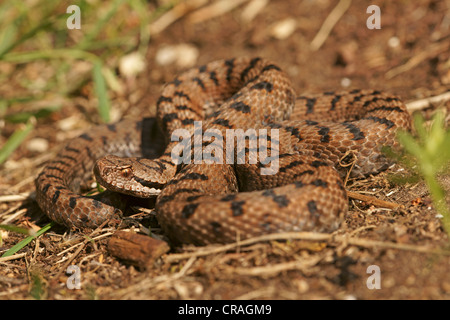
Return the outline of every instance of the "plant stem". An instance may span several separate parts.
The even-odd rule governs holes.
[[[446,232],[450,235],[450,213],[446,204],[445,194],[444,191],[434,176],[424,176],[426,185],[430,191],[431,196],[437,212],[442,216],[442,220],[443,226]]]

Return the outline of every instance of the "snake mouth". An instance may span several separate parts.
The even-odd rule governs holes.
[[[130,184],[116,183],[106,183],[103,181],[97,181],[101,186],[111,191],[132,196],[138,198],[150,198],[158,196],[162,192],[162,188],[143,186],[142,184],[134,183]]]
[[[162,189],[164,186],[165,185],[157,182],[148,181],[144,179],[142,179],[136,176],[135,176],[131,179],[133,180],[144,187],[152,189],[154,188],[157,189]]]
[[[94,168],[94,173],[96,177],[98,184],[107,189],[116,192],[129,195],[140,198],[149,198],[154,197],[159,195],[164,185],[141,179],[135,176],[132,176],[126,179],[113,180],[109,181],[104,177],[108,177],[108,172],[114,172],[114,170],[110,168],[100,168],[96,165]]]

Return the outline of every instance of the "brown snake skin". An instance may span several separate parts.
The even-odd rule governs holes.
[[[201,244],[230,242],[268,233],[288,231],[310,231],[331,232],[338,228],[348,205],[347,195],[341,178],[349,170],[339,165],[340,160],[349,160],[352,154],[357,159],[351,173],[355,177],[376,173],[388,167],[388,161],[380,152],[381,145],[396,147],[395,134],[398,129],[410,130],[410,117],[403,103],[396,97],[374,90],[356,90],[345,92],[326,92],[320,95],[296,96],[288,78],[275,64],[260,58],[238,58],[212,62],[198,68],[187,71],[165,86],[157,104],[157,121],[148,118],[138,122],[126,120],[113,125],[100,126],[69,142],[43,170],[36,180],[37,200],[40,206],[52,220],[70,227],[94,227],[109,219],[118,219],[121,215],[121,201],[107,193],[94,198],[78,195],[80,185],[90,176],[96,159],[108,155],[97,162],[94,169],[98,182],[109,189],[142,197],[154,196],[161,189],[156,204],[157,218],[168,237],[175,242]],[[235,154],[231,164],[202,161],[194,163],[194,152],[190,158],[190,164],[176,165],[171,160],[171,152],[178,143],[169,139],[177,128],[185,128],[191,134],[203,134],[203,140],[193,139],[192,148],[198,155],[207,150],[215,150],[213,155],[224,160],[231,150]],[[238,150],[227,146],[226,129],[255,129],[256,135],[247,137],[249,142],[259,141],[257,147],[248,144],[239,157],[245,156],[245,164],[236,163]],[[269,168],[274,162],[266,164],[261,156],[256,163],[249,162],[252,151],[258,151],[260,156],[264,150],[278,162],[277,174],[262,175],[260,170]],[[222,134],[223,140],[206,135],[207,128]],[[194,121],[202,121],[202,127],[194,127]],[[117,156],[135,157],[124,159]]]

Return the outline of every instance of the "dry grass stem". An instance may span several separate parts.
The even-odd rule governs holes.
[[[178,4],[160,17],[150,25],[150,34],[153,35],[159,34],[176,21],[184,16],[191,11],[204,5],[208,1],[204,0],[194,0],[190,1],[184,1]]]
[[[207,6],[197,10],[189,15],[188,19],[190,23],[198,23],[217,17],[226,13],[232,10],[243,3],[249,0],[219,0]]]
[[[385,76],[388,80],[415,67],[425,60],[433,57],[444,51],[449,49],[450,42],[444,40],[444,42],[431,45],[424,51],[422,51],[416,55],[412,57],[404,64],[394,68],[388,71]]]
[[[413,112],[415,111],[424,109],[434,104],[440,104],[450,100],[450,92],[445,92],[445,93],[435,96],[429,97],[422,99],[406,103],[406,108],[407,106],[408,111]]]
[[[32,192],[27,192],[23,193],[10,195],[6,195],[0,196],[0,203],[3,202],[9,202],[18,201],[22,201],[26,199],[30,196]]]
[[[310,47],[312,51],[317,51],[324,43],[328,37],[331,32],[333,28],[340,19],[348,9],[350,7],[352,0],[340,0],[336,6],[327,17],[321,27],[319,31],[311,42]]]
[[[24,208],[19,210],[18,211],[6,218],[0,223],[3,224],[7,224],[12,223],[12,222],[17,220],[20,217],[26,214],[27,210],[28,209]],[[22,203],[20,203],[20,204],[16,209],[21,206],[22,206]],[[6,213],[5,216],[7,215]],[[9,209],[8,211],[10,211]]]
[[[426,246],[419,246],[396,243],[384,241],[377,241],[368,239],[356,238],[325,233],[305,232],[288,232],[284,233],[275,233],[252,238],[238,242],[233,243],[220,246],[213,245],[200,248],[193,252],[177,254],[170,254],[165,256],[164,260],[169,263],[189,258],[205,256],[229,251],[244,246],[260,242],[285,240],[288,241],[296,240],[319,241],[346,243],[349,245],[353,245],[370,248],[388,248],[426,253],[433,253],[449,255],[450,251],[443,250]]]
[[[251,0],[245,7],[242,12],[241,14],[241,18],[243,22],[249,23],[266,7],[269,2],[269,0]]]

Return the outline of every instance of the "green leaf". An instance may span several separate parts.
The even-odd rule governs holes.
[[[125,1],[123,0],[115,0],[110,6],[109,10],[103,16],[99,18],[93,28],[86,35],[77,47],[83,49],[88,48],[91,44],[95,42],[95,39],[102,30],[104,30],[105,25],[106,25],[118,10],[120,5]]]
[[[413,116],[413,121],[414,127],[416,131],[420,141],[422,141],[422,142],[427,140],[428,134],[425,127],[424,123],[424,119],[420,113],[415,113]]]
[[[417,158],[420,158],[422,154],[422,149],[415,139],[414,138],[410,133],[401,131],[400,133],[399,131],[397,137],[399,141],[405,149],[408,152],[413,155]]]
[[[415,158],[417,165],[430,193],[435,208],[442,216],[442,223],[446,231],[450,236],[450,211],[447,206],[445,196],[445,192],[437,180],[437,174],[443,170],[450,161],[450,131],[445,129],[444,116],[443,112],[437,112],[433,117],[432,125],[426,129],[424,118],[419,114],[414,114],[414,126],[419,138],[415,138],[410,134],[406,132],[399,132],[397,136],[398,141],[402,144],[405,150]]]

